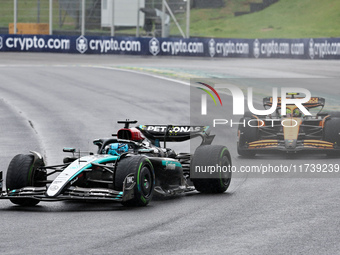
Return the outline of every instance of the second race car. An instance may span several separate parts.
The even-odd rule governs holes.
[[[281,112],[281,98],[278,98],[278,103],[275,114],[267,116],[258,116],[248,112],[241,118],[238,130],[238,135],[237,150],[239,155],[244,156],[253,156],[258,153],[267,153],[276,151],[290,153],[295,153],[301,151],[324,153],[328,155],[340,155],[340,112],[329,113],[331,114],[321,112],[325,104],[325,99],[320,97],[312,97],[309,101],[302,104],[307,110],[319,109],[317,113],[311,116],[305,116],[296,105],[291,104],[287,104],[285,112]],[[267,97],[263,99],[263,104],[265,108],[273,106],[273,97]],[[296,93],[288,93],[293,98],[299,95]]]

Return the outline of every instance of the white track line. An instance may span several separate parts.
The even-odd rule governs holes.
[[[63,68],[68,67],[66,68],[75,67],[79,67],[94,68],[111,70],[127,72],[143,75],[173,82],[188,86],[190,86],[190,82],[187,82],[158,75],[147,73],[146,72],[133,70],[107,66],[89,65],[64,65],[60,64],[56,65],[12,65],[0,64],[0,67],[61,67]]]
[[[90,67],[102,69],[106,69],[110,70],[121,71],[133,73],[143,75],[169,81],[181,84],[188,86],[190,86],[190,83],[188,82],[183,81],[174,79],[161,76],[148,73],[147,73],[140,71],[132,70],[128,69],[124,69],[112,67],[102,66],[88,66],[86,67]]]

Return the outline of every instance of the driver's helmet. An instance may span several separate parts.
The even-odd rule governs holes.
[[[109,145],[107,150],[107,154],[114,155],[114,156],[118,156],[122,154],[123,153],[128,152],[129,148],[127,144],[123,143],[113,143]]]
[[[301,117],[302,115],[301,111],[297,108],[293,110],[293,116],[296,117]]]
[[[291,109],[287,108],[286,108],[286,115],[287,117],[291,116],[291,112],[292,114]]]

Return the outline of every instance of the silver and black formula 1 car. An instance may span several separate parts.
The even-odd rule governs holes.
[[[242,156],[253,156],[258,153],[265,153],[279,151],[289,153],[294,153],[304,151],[320,153],[324,153],[328,155],[340,155],[340,112],[326,113],[321,112],[325,104],[325,99],[320,97],[312,97],[308,102],[301,104],[308,110],[320,108],[317,114],[310,116],[305,116],[296,105],[288,104],[283,112],[281,112],[281,99],[279,96],[275,114],[267,116],[262,116],[254,115],[249,112],[240,120],[238,131],[238,141],[237,146],[238,154]],[[272,97],[266,97],[263,100],[264,109],[272,106]],[[299,95],[296,93],[288,93],[293,98]]]
[[[231,160],[229,152],[225,146],[211,145],[214,135],[210,135],[207,126],[141,125],[134,128],[128,127],[138,121],[117,121],[126,125],[110,138],[93,140],[93,142],[98,148],[97,154],[89,153],[83,157],[73,148],[64,148],[64,152],[72,153],[72,157],[66,157],[61,165],[46,166],[43,157],[38,153],[32,151],[29,155],[20,154],[15,156],[11,161],[8,168],[6,178],[6,191],[2,191],[0,198],[9,200],[15,204],[26,206],[32,206],[37,204],[41,201],[81,200],[96,200],[117,201],[127,206],[144,206],[148,204],[155,193],[166,196],[170,196],[196,190],[203,193],[223,193],[229,186],[231,179],[231,171],[220,173],[218,178],[190,178],[190,171],[196,165],[203,166],[212,166],[231,167]],[[166,142],[177,142],[189,140],[194,137],[202,137],[202,142],[193,155],[188,153],[177,153],[173,150],[166,147]],[[52,181],[48,177],[56,176]],[[159,146],[162,141],[165,147]]]

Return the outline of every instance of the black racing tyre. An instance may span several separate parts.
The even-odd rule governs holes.
[[[250,119],[253,119],[248,117],[243,117],[245,118],[241,118],[239,122],[243,123],[244,119],[245,121],[245,126],[242,125],[244,124],[239,124],[238,131],[238,136],[237,151],[240,156],[254,156],[255,154],[254,152],[244,149],[244,146],[248,143],[258,140],[259,135],[259,131],[258,128],[250,126],[247,124]]]
[[[340,147],[340,118],[333,118],[326,120],[326,121],[324,126],[323,135],[324,140],[335,144],[336,146]],[[335,156],[340,154],[339,153],[335,151],[329,151],[327,154],[331,156]]]
[[[231,180],[231,160],[230,155],[228,150],[225,146],[219,145],[204,145],[197,148],[192,159],[191,164],[191,171],[193,171],[196,166],[204,167],[220,165],[221,167],[226,166],[229,171],[227,172],[222,172],[218,174],[218,178],[208,179],[210,178],[191,178],[196,190],[202,193],[221,193],[225,192],[228,188],[230,184]]]
[[[154,170],[152,164],[148,158],[144,156],[132,156],[121,159],[118,163],[115,175],[115,190],[123,190],[123,184],[126,176],[130,174],[134,174],[134,179],[136,183],[134,190],[134,199],[122,202],[123,206],[145,206],[151,201],[153,194],[155,183],[155,177]]]
[[[46,179],[46,176],[43,176],[39,173],[35,173],[35,171],[33,163],[34,159],[33,155],[17,154],[11,161],[9,165],[7,170],[6,181],[6,188],[8,191],[16,189],[20,189],[24,187],[31,186],[39,186],[34,184],[37,179]],[[39,200],[35,199],[26,198],[22,199],[11,198],[10,200],[12,203],[24,206],[33,206],[39,203]]]
[[[336,117],[334,118],[340,118],[340,112],[329,112],[329,115],[332,117],[330,118],[334,117],[332,118]]]
[[[324,140],[329,142],[336,143],[337,143],[338,147],[340,144],[340,118],[332,118],[328,120],[326,120],[324,127]]]

